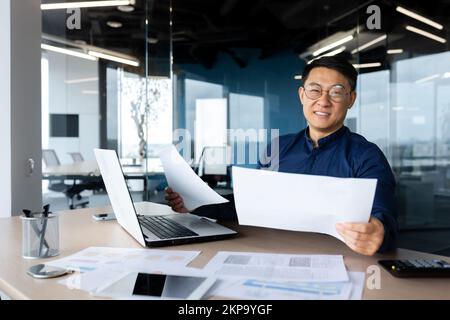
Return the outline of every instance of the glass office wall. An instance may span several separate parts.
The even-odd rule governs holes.
[[[270,142],[270,129],[278,129],[280,134],[295,133],[307,126],[296,91],[303,84],[299,76],[305,64],[322,55],[340,55],[352,62],[359,72],[356,103],[348,113],[345,124],[353,131],[362,135],[379,146],[391,165],[397,180],[396,200],[401,230],[450,228],[450,168],[449,164],[450,118],[449,100],[450,62],[448,50],[450,6],[444,1],[425,3],[370,1],[322,1],[310,2],[286,1],[268,1],[258,5],[244,4],[220,5],[215,9],[209,6],[197,7],[197,16],[179,1],[174,1],[174,71],[176,76],[174,120],[175,126],[194,130],[196,119],[196,104],[206,98],[221,99],[226,103],[227,114],[222,121],[227,121],[227,130],[238,129],[265,129],[269,134],[265,137],[242,135],[236,144],[228,130],[225,143],[234,145],[243,144],[248,148],[244,165],[254,165],[248,156],[248,150],[254,141]],[[204,147],[192,134],[192,159],[197,160],[195,153]],[[196,18],[197,29],[185,21]],[[210,108],[222,108],[217,104],[210,104]],[[202,14],[211,20],[201,19]]]
[[[44,174],[43,186],[44,200],[64,209],[69,202],[73,207],[105,205],[109,202],[98,174],[93,148],[106,148],[116,150],[124,166],[128,183],[134,197],[139,200],[146,199],[151,185],[148,180],[150,172],[160,165],[154,161],[146,161],[150,157],[155,157],[158,151],[172,142],[172,96],[170,26],[170,1],[135,0],[119,6],[99,1],[94,7],[82,7],[72,9],[51,7],[58,1],[42,0],[42,122]]]
[[[49,47],[43,48],[42,72],[43,82],[43,148],[56,149],[63,163],[72,162],[67,152],[79,151],[88,159],[94,159],[91,150],[96,146],[116,149],[127,165],[140,164],[143,158],[153,157],[166,143],[183,141],[191,147],[183,155],[196,165],[206,147],[231,147],[231,163],[249,166],[256,166],[255,154],[260,155],[266,143],[278,135],[295,133],[307,126],[298,97],[298,88],[303,84],[300,75],[306,63],[323,55],[341,55],[353,63],[359,72],[356,104],[347,114],[346,126],[378,145],[387,157],[397,180],[396,200],[401,229],[450,228],[449,165],[449,78],[448,51],[449,5],[444,1],[424,3],[373,1],[309,1],[217,2],[174,1],[137,1],[133,8],[97,8],[81,9],[81,29],[68,28],[76,22],[67,11],[43,11],[43,44],[73,49],[82,53],[103,49],[139,66],[93,56],[98,60],[89,60],[52,51]],[[178,129],[185,129],[183,138],[168,133]],[[135,109],[143,110],[136,117]]]
[[[242,68],[227,54],[218,52],[217,63],[212,69],[207,69],[200,65],[190,64],[175,64],[175,72],[177,76],[175,95],[176,99],[174,120],[178,128],[187,128],[192,145],[191,157],[194,162],[198,162],[203,151],[207,147],[215,147],[226,146],[230,148],[232,163],[250,167],[256,167],[260,152],[268,142],[280,134],[292,133],[303,127],[305,122],[302,116],[301,106],[297,97],[297,91],[300,81],[294,78],[302,69],[304,62],[295,55],[287,52],[282,52],[265,60],[258,59],[259,50],[235,49],[235,53],[248,57],[248,67]],[[205,112],[209,112],[209,126],[198,126],[197,124]],[[203,109],[203,113],[199,113],[199,108]],[[174,55],[178,53],[174,48]]]
[[[381,14],[394,19],[378,32],[372,32],[379,41],[359,52],[359,63],[378,63],[378,66],[361,69],[358,84],[358,99],[355,107],[349,114],[350,123],[353,119],[357,131],[382,149],[391,165],[397,181],[396,198],[399,221],[401,230],[423,230],[446,229],[450,227],[449,166],[448,142],[450,138],[447,122],[449,121],[447,88],[450,63],[448,48],[448,17],[441,14],[450,8],[441,1],[435,7],[424,5],[408,6],[400,3],[392,6],[384,6],[380,2]],[[413,19],[411,12],[416,14]]]

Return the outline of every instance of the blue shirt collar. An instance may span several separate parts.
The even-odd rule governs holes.
[[[318,148],[321,148],[334,141],[335,141],[347,132],[350,130],[345,126],[342,126],[342,127],[333,133],[327,136],[320,139],[319,138],[318,144]],[[310,151],[315,148],[314,147],[313,142],[310,138],[309,135],[309,125],[304,131],[306,143],[309,150]]]

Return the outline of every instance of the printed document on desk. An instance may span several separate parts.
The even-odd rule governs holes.
[[[198,251],[165,250],[153,249],[152,250],[137,248],[125,248],[103,247],[89,247],[76,253],[66,257],[48,262],[48,265],[65,268],[82,272],[88,272],[100,269],[110,268],[124,270],[131,270],[144,268],[150,264],[155,265],[178,265],[185,266],[201,253]]]
[[[177,267],[184,267],[200,254],[200,251],[160,250],[154,249],[150,250],[146,249],[102,247],[90,247],[66,257],[48,262],[47,265],[71,269],[79,272],[66,279],[62,280],[60,283],[70,287],[91,292],[105,281],[120,274],[125,271],[154,271],[159,268],[161,270]]]
[[[234,190],[234,197],[239,224],[288,230],[314,232],[329,234],[343,241],[342,237],[337,232],[335,226],[337,222],[359,222],[368,223],[374,199],[377,179],[345,178],[340,178],[312,175],[297,174],[233,167],[232,170]]]
[[[309,282],[260,280],[252,279],[251,277],[247,278],[227,280],[219,279],[208,293],[208,297],[215,296],[237,299],[279,300],[360,300],[362,296],[364,277],[364,272],[348,272],[350,280],[339,282]]]
[[[193,210],[204,205],[223,203],[228,202],[228,200],[222,197],[207,185],[192,169],[189,165],[181,156],[173,145],[172,146],[162,151],[159,155],[164,168],[164,172],[169,186],[176,192],[180,194],[184,201],[185,206],[189,210]]]
[[[349,281],[342,255],[306,255],[284,254],[245,252],[232,252],[220,251],[213,257],[203,269],[207,272],[221,278],[240,277],[240,278],[270,280],[279,281],[291,281],[328,282]]]

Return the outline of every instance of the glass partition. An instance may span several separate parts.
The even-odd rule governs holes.
[[[387,1],[265,1],[256,3],[241,1],[209,2],[136,0],[134,4],[122,7],[83,8],[78,11],[43,10],[42,60],[43,148],[56,150],[62,164],[69,164],[74,161],[69,152],[78,152],[88,161],[94,160],[92,150],[96,147],[116,149],[133,178],[133,168],[143,166],[146,179],[128,179],[131,190],[141,199],[163,189],[165,180],[158,173],[157,153],[167,144],[184,142],[183,154],[196,170],[207,147],[229,149],[225,164],[254,167],[267,142],[280,135],[298,132],[307,125],[298,96],[302,70],[307,63],[321,56],[339,55],[348,59],[358,70],[357,101],[347,115],[346,126],[379,146],[390,163],[397,181],[396,202],[401,230],[450,228],[450,156],[449,93],[450,69],[448,52],[449,4],[444,1],[427,2]],[[80,177],[70,177],[72,182]],[[57,1],[41,1],[50,4]]]
[[[55,209],[105,205],[110,204],[97,169],[93,149],[98,148],[115,149],[122,162],[126,179],[134,200],[148,199],[149,195],[161,181],[161,165],[154,159],[158,151],[172,142],[172,96],[170,18],[170,1],[132,0],[117,6],[107,2],[80,3],[80,8],[54,7],[59,1],[42,0],[42,122],[44,174],[43,187],[44,201],[51,203]]]
[[[198,161],[198,152],[205,147],[202,135],[193,133],[200,116],[195,107],[207,98],[226,104],[226,114],[221,121],[227,121],[225,139],[210,142],[215,145],[229,144],[235,152],[243,146],[246,160],[239,162],[235,154],[232,158],[232,164],[256,166],[250,155],[252,146],[256,144],[257,155],[262,152],[261,146],[271,139],[271,129],[279,130],[278,134],[296,133],[306,126],[297,92],[302,83],[300,75],[306,64],[321,56],[341,55],[352,62],[359,72],[356,103],[348,113],[345,123],[350,129],[378,145],[388,159],[397,180],[396,203],[401,230],[416,230],[445,229],[450,227],[450,128],[449,94],[450,62],[448,50],[449,4],[444,1],[424,3],[373,1],[323,1],[309,2],[287,1],[268,1],[258,5],[230,4],[214,9],[208,6],[202,7],[175,2],[173,38],[176,83],[174,113],[175,128],[186,128],[191,134],[191,159]],[[222,108],[217,102],[206,106],[213,110]],[[195,27],[187,21],[196,18],[197,23]],[[236,139],[235,130],[245,132]],[[265,129],[265,135],[254,134]]]

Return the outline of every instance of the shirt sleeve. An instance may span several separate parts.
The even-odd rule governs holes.
[[[377,178],[377,183],[376,190],[372,209],[371,216],[378,218],[383,224],[385,231],[383,242],[378,251],[380,253],[395,249],[397,245],[398,226],[397,219],[397,215],[395,209],[395,198],[394,198],[396,182],[390,166],[382,151],[375,145],[362,154],[356,176],[359,178]]]
[[[234,199],[234,194],[222,196],[230,202],[202,206],[192,211],[191,213],[197,215],[219,220],[220,221],[237,221],[237,216]]]

